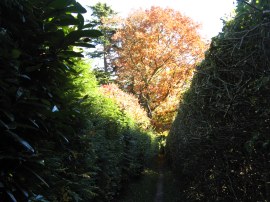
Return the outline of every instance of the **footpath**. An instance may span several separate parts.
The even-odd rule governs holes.
[[[158,158],[158,162],[159,176],[157,184],[157,189],[155,197],[155,202],[163,202],[164,200],[163,201],[164,195],[164,188],[163,190],[164,184],[164,175],[165,163],[165,159],[164,155],[159,155]]]
[[[114,202],[180,202],[187,201],[182,198],[183,197],[181,192],[179,189],[180,187],[177,181],[174,177],[171,171],[166,163],[165,156],[163,155],[158,155],[149,166],[145,169],[140,178],[136,179],[126,186],[123,192],[119,198]]]

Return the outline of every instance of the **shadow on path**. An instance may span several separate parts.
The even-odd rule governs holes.
[[[183,199],[182,192],[180,189],[180,186],[178,182],[175,178],[166,162],[165,156],[160,154],[160,155],[153,159],[145,169],[141,177],[130,182],[125,188],[121,194],[114,202],[182,202],[188,200]]]
[[[155,198],[155,202],[163,202],[164,194],[164,188],[163,190],[164,182],[164,171],[165,163],[165,159],[164,155],[160,154],[158,157],[158,162],[159,176],[157,184],[157,189]]]

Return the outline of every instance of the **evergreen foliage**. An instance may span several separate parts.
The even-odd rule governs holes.
[[[101,32],[94,30],[86,30],[82,14],[87,11],[74,0],[51,0],[47,1],[25,0],[5,0],[0,2],[0,118],[0,201],[111,201],[131,175],[139,175],[146,159],[151,153],[148,149],[154,141],[149,132],[142,132],[135,122],[125,115],[123,111],[111,100],[103,96],[98,90],[96,81],[87,64],[79,58],[83,56],[78,47],[95,47],[87,42],[91,38],[101,37]]]
[[[269,170],[270,164],[270,140],[269,136],[270,128],[270,107],[269,103],[270,95],[270,21],[269,1],[258,1],[239,2],[236,12],[236,16],[233,20],[226,22],[222,33],[212,39],[211,47],[206,54],[205,60],[198,66],[190,88],[186,93],[179,109],[178,115],[174,123],[167,140],[167,153],[175,172],[182,183],[182,189],[186,196],[186,201],[270,201],[270,174]]]
[[[98,66],[97,69],[96,73],[102,73],[103,71],[103,76],[107,76],[109,77],[113,75],[114,68],[113,67],[112,60],[115,55],[113,48],[114,44],[113,43],[112,37],[116,31],[116,27],[117,23],[116,16],[117,13],[109,6],[105,3],[101,3],[99,2],[94,5],[95,6],[90,6],[92,13],[91,15],[92,19],[90,23],[89,22],[89,27],[100,30],[102,32],[102,36],[98,38],[93,40],[93,42],[97,45],[97,49],[93,52],[89,52],[88,55],[93,58],[99,58],[103,60],[103,66]],[[101,74],[98,75],[101,76]]]

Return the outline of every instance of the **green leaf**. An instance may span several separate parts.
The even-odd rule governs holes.
[[[32,123],[32,124],[38,128],[39,128],[39,126],[36,122],[35,120],[31,119],[28,120]]]
[[[49,188],[50,187],[46,181],[44,179],[31,169],[27,167],[23,167],[25,168],[29,171],[42,182]]]
[[[63,15],[58,18],[55,18],[50,22],[59,26],[64,26],[75,25],[79,25],[80,23],[80,21],[73,16],[69,14],[64,14],[66,15]]]
[[[85,95],[85,96],[77,101],[77,103],[81,103],[88,99],[89,97],[89,95]]]
[[[78,29],[81,30],[82,30],[84,23],[84,17],[80,14],[78,14],[77,17],[79,24],[78,25]]]
[[[22,74],[19,76],[28,80],[30,80],[32,79],[28,76],[24,74]]]
[[[32,201],[39,202],[49,202],[49,201],[45,199],[45,197],[41,195],[36,195],[34,193],[31,199],[33,199],[29,201],[31,201],[34,200]]]
[[[89,24],[86,24],[82,27],[85,28],[92,28],[96,25],[92,23],[87,23]]]
[[[96,38],[102,36],[102,33],[100,31],[96,30],[79,30],[71,32],[65,37],[64,42],[64,44],[62,45],[66,46],[71,45],[73,44],[81,38],[84,37]]]
[[[17,202],[16,198],[15,197],[10,191],[6,191],[7,194],[12,202]]]
[[[63,67],[63,68],[68,70],[75,74],[79,73],[74,69],[63,63],[63,64],[60,65]]]
[[[9,129],[9,126],[1,120],[0,121],[0,126],[2,126],[7,129]]]
[[[12,132],[9,130],[6,132],[9,133],[12,138],[17,142],[23,146],[26,150],[31,152],[34,153],[35,151],[31,145],[26,141],[13,132]]]
[[[69,141],[65,136],[61,134],[61,136],[67,144],[68,142],[69,144]]]

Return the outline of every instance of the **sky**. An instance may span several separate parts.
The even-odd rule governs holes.
[[[76,0],[80,3],[85,7],[94,5],[98,2],[106,3],[108,5],[122,17],[126,17],[130,12],[140,8],[147,9],[153,6],[159,6],[164,8],[168,7],[178,11],[187,16],[192,18],[196,22],[202,24],[201,32],[202,36],[208,40],[217,35],[221,31],[222,27],[222,22],[221,18],[228,16],[228,18],[235,7],[235,0]]]

